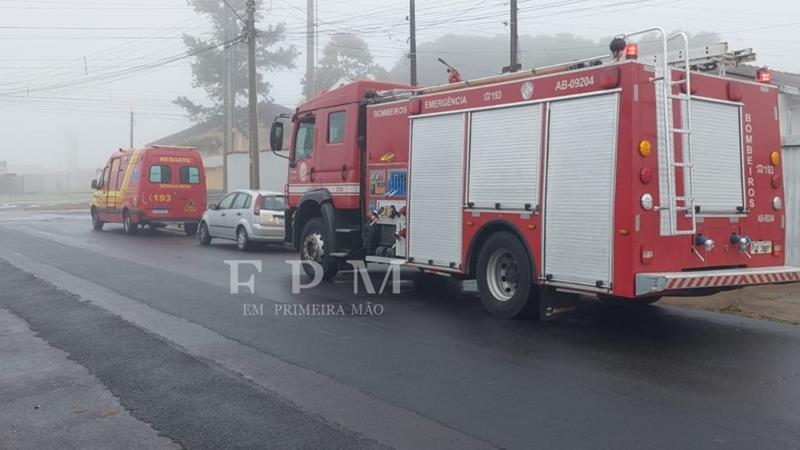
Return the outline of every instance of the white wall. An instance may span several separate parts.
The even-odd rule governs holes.
[[[288,162],[286,159],[275,156],[271,151],[262,151],[259,156],[261,189],[280,192],[283,192],[287,180]],[[228,185],[228,191],[239,189],[249,189],[249,153],[232,153],[228,155],[227,179]]]

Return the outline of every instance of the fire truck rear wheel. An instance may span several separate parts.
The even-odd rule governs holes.
[[[300,240],[300,258],[305,261],[314,261],[321,265],[323,269],[323,279],[328,280],[334,277],[338,271],[338,266],[337,262],[330,254],[331,249],[327,245],[331,240],[328,235],[323,219],[318,216],[309,220],[303,228]],[[303,269],[310,278],[314,279],[314,268],[308,264],[303,264]]]
[[[508,232],[503,231],[492,234],[482,245],[477,262],[477,284],[484,307],[493,315],[502,318],[532,317],[537,309],[535,293],[538,292],[533,285],[531,264],[525,247],[516,236]]]

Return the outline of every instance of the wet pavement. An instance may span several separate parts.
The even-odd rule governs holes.
[[[294,295],[289,260],[295,256],[278,246],[242,254],[230,242],[201,247],[195,239],[167,231],[127,237],[113,224],[101,233],[91,231],[88,214],[0,212],[0,257],[12,265],[0,265],[3,287],[20,268],[74,295],[74,303],[34,298],[24,292],[0,297],[0,307],[24,319],[41,338],[71,355],[114,394],[133,417],[181,445],[194,448],[261,444],[268,448],[313,446],[322,447],[475,448],[798,448],[800,432],[800,327],[659,305],[634,311],[608,308],[587,299],[575,316],[551,323],[497,320],[485,314],[475,293],[406,272],[401,294],[353,295],[353,273],[341,273],[334,282]],[[286,315],[284,305],[365,305],[381,305],[381,315]],[[253,274],[255,294],[230,295],[228,263],[233,260],[259,260],[262,272],[242,268],[242,280]],[[226,423],[206,435],[208,415],[224,417]],[[140,387],[168,385],[177,395],[157,395]],[[130,348],[153,349],[152,360]],[[309,429],[305,442],[292,435]],[[379,286],[384,273],[375,269],[375,283]],[[36,284],[16,281],[15,290]],[[103,362],[119,352],[115,365]],[[234,427],[238,416],[247,427]]]

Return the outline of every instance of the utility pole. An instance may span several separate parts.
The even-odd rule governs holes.
[[[227,192],[227,158],[230,147],[230,136],[228,127],[228,123],[230,103],[230,72],[229,67],[230,51],[230,47],[227,43],[223,49],[222,78],[222,86],[223,114],[221,128],[223,136],[222,156],[223,162],[223,192]],[[230,29],[230,21],[226,21],[225,25],[224,36],[225,42],[230,41],[229,27]]]
[[[417,77],[417,61],[416,38],[415,9],[415,0],[410,0],[409,25],[410,23],[410,36],[409,40],[410,46],[409,56],[410,62],[410,84],[413,86],[417,86],[418,82]]]
[[[519,62],[519,51],[518,42],[519,38],[518,33],[518,15],[517,0],[510,0],[510,65],[503,68],[503,72],[515,72],[521,69],[521,65]]]
[[[131,102],[130,119],[130,144],[129,148],[132,149],[134,148],[134,128],[135,122],[133,108],[133,107]]]
[[[258,106],[257,83],[256,56],[256,43],[257,33],[255,25],[255,0],[247,0],[247,20],[248,54],[249,102],[249,142],[250,164],[250,188],[254,190],[260,190],[260,173],[258,133]]]
[[[306,84],[308,91],[308,98],[313,98],[316,94],[315,63],[316,65],[315,56],[315,0],[307,0],[307,5],[306,58]]]

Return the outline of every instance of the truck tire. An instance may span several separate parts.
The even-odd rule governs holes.
[[[480,250],[477,263],[477,285],[484,307],[494,316],[505,319],[531,317],[535,316],[538,309],[536,294],[538,291],[533,284],[531,263],[526,248],[514,234],[502,230],[493,234],[485,241]]]
[[[184,233],[188,236],[193,236],[197,234],[198,228],[198,223],[194,222],[184,223]]]
[[[199,241],[201,245],[206,246],[210,245],[212,238],[209,232],[207,224],[205,222],[201,222],[198,235]]]
[[[102,230],[104,226],[104,222],[102,222],[99,218],[97,211],[93,208],[91,211],[92,222],[93,230],[97,231],[101,231]]]
[[[323,269],[323,280],[329,280],[335,276],[338,271],[338,265],[336,260],[330,255],[331,249],[326,247],[326,243],[332,242],[331,241],[322,218],[316,217],[309,220],[302,229],[299,246],[300,250],[300,259],[306,261],[314,261],[321,265]],[[303,269],[310,278],[314,279],[314,270],[312,266],[307,264],[303,264]]]
[[[123,229],[125,233],[130,235],[134,235],[138,233],[139,225],[134,223],[133,222],[131,216],[126,210],[123,214]]]

